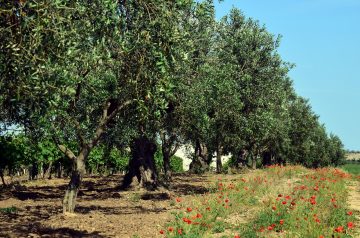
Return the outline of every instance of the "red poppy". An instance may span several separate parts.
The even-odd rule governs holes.
[[[354,214],[353,213],[352,211],[348,211],[347,214],[348,215],[350,216]]]
[[[273,228],[272,226],[268,226],[268,228],[266,228],[270,231],[274,229]]]
[[[171,232],[175,229],[173,227],[169,227],[168,230],[169,231]]]
[[[178,229],[178,234],[181,235],[182,235],[182,229]]]
[[[160,230],[160,234],[164,234],[164,230]]]
[[[278,222],[282,225],[284,224],[284,220],[282,219]]]
[[[192,208],[188,207],[187,210],[187,212],[191,212],[192,210]]]
[[[176,200],[176,202],[181,202],[181,198],[177,197]]]
[[[353,222],[348,222],[347,227],[349,228],[347,229],[352,229],[354,226]]]
[[[238,235],[235,235],[234,238],[242,238]]]
[[[272,210],[276,210],[276,206],[272,206]]]
[[[282,204],[284,204],[284,205],[288,203],[285,201],[283,201]]]
[[[338,233],[342,233],[344,229],[344,227],[342,226],[338,226],[337,229],[336,227],[334,231]]]

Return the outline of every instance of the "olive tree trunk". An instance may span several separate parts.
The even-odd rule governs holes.
[[[216,171],[217,173],[221,173],[223,169],[221,158],[222,156],[222,148],[219,144],[217,147],[216,154]]]
[[[158,184],[158,177],[155,162],[154,155],[156,151],[156,144],[152,141],[145,137],[141,137],[136,139],[135,139],[132,145],[131,150],[132,157],[129,163],[129,171],[125,176],[123,181],[122,188],[124,189],[128,188],[131,184],[134,177],[136,176],[138,180],[140,187],[144,188],[148,190],[153,190],[157,188]]]
[[[77,195],[84,175],[86,170],[85,169],[85,161],[88,156],[89,152],[89,150],[87,149],[83,149],[80,153],[78,157],[74,158],[74,167],[72,172],[71,179],[66,189],[63,201],[63,213],[74,213],[76,202]]]
[[[197,140],[195,144],[195,152],[194,157],[189,167],[189,172],[199,174],[203,173],[209,169],[209,164],[207,163],[209,159],[208,149],[207,149],[206,145]]]
[[[170,134],[170,135],[166,132],[162,131],[164,132],[160,132],[162,154],[163,156],[163,163],[165,178],[165,180],[170,181],[172,176],[171,171],[171,167],[170,163],[171,157],[175,154],[179,147],[179,143],[177,141],[177,137],[175,133]]]
[[[47,168],[44,173],[43,178],[46,178],[51,179],[51,172],[53,161],[50,161]]]

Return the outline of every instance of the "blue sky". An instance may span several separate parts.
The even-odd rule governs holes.
[[[309,99],[315,113],[320,116],[320,122],[325,124],[327,131],[338,135],[343,142],[346,149],[355,150],[360,150],[360,14],[360,0],[235,0],[225,0],[220,3],[215,0],[216,14],[218,19],[227,14],[233,6],[239,8],[247,16],[258,20],[267,27],[269,31],[275,35],[279,34],[283,36],[279,52],[284,60],[296,64],[295,68],[290,72],[290,76],[294,82],[295,89],[298,94]]]

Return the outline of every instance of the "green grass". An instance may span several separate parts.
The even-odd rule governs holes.
[[[0,208],[0,213],[9,214],[15,214],[17,212],[17,208],[13,206],[12,207]]]
[[[360,175],[360,163],[356,163],[358,164],[346,164],[341,167],[343,169],[349,173],[353,174],[354,175]]]

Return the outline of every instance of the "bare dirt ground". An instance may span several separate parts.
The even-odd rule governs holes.
[[[356,228],[356,232],[355,237],[360,237],[360,228],[359,230],[360,224],[360,182],[358,181],[352,181],[350,185],[348,186],[349,192],[349,198],[348,202],[349,204],[349,208],[354,214],[356,218],[355,226]]]
[[[160,228],[172,218],[171,212],[176,210],[177,206],[174,201],[177,196],[184,198],[206,193],[209,187],[216,179],[217,175],[207,175],[199,176],[183,174],[174,176],[174,182],[169,190],[163,189],[159,191],[149,192],[138,190],[134,188],[127,191],[121,191],[117,188],[122,180],[122,175],[103,177],[97,177],[85,178],[79,196],[75,215],[63,215],[61,202],[68,179],[41,180],[23,183],[4,189],[0,190],[0,208],[16,207],[16,211],[0,212],[0,237],[109,237],[158,237]],[[227,176],[221,175],[223,180],[234,178],[231,174]]]

